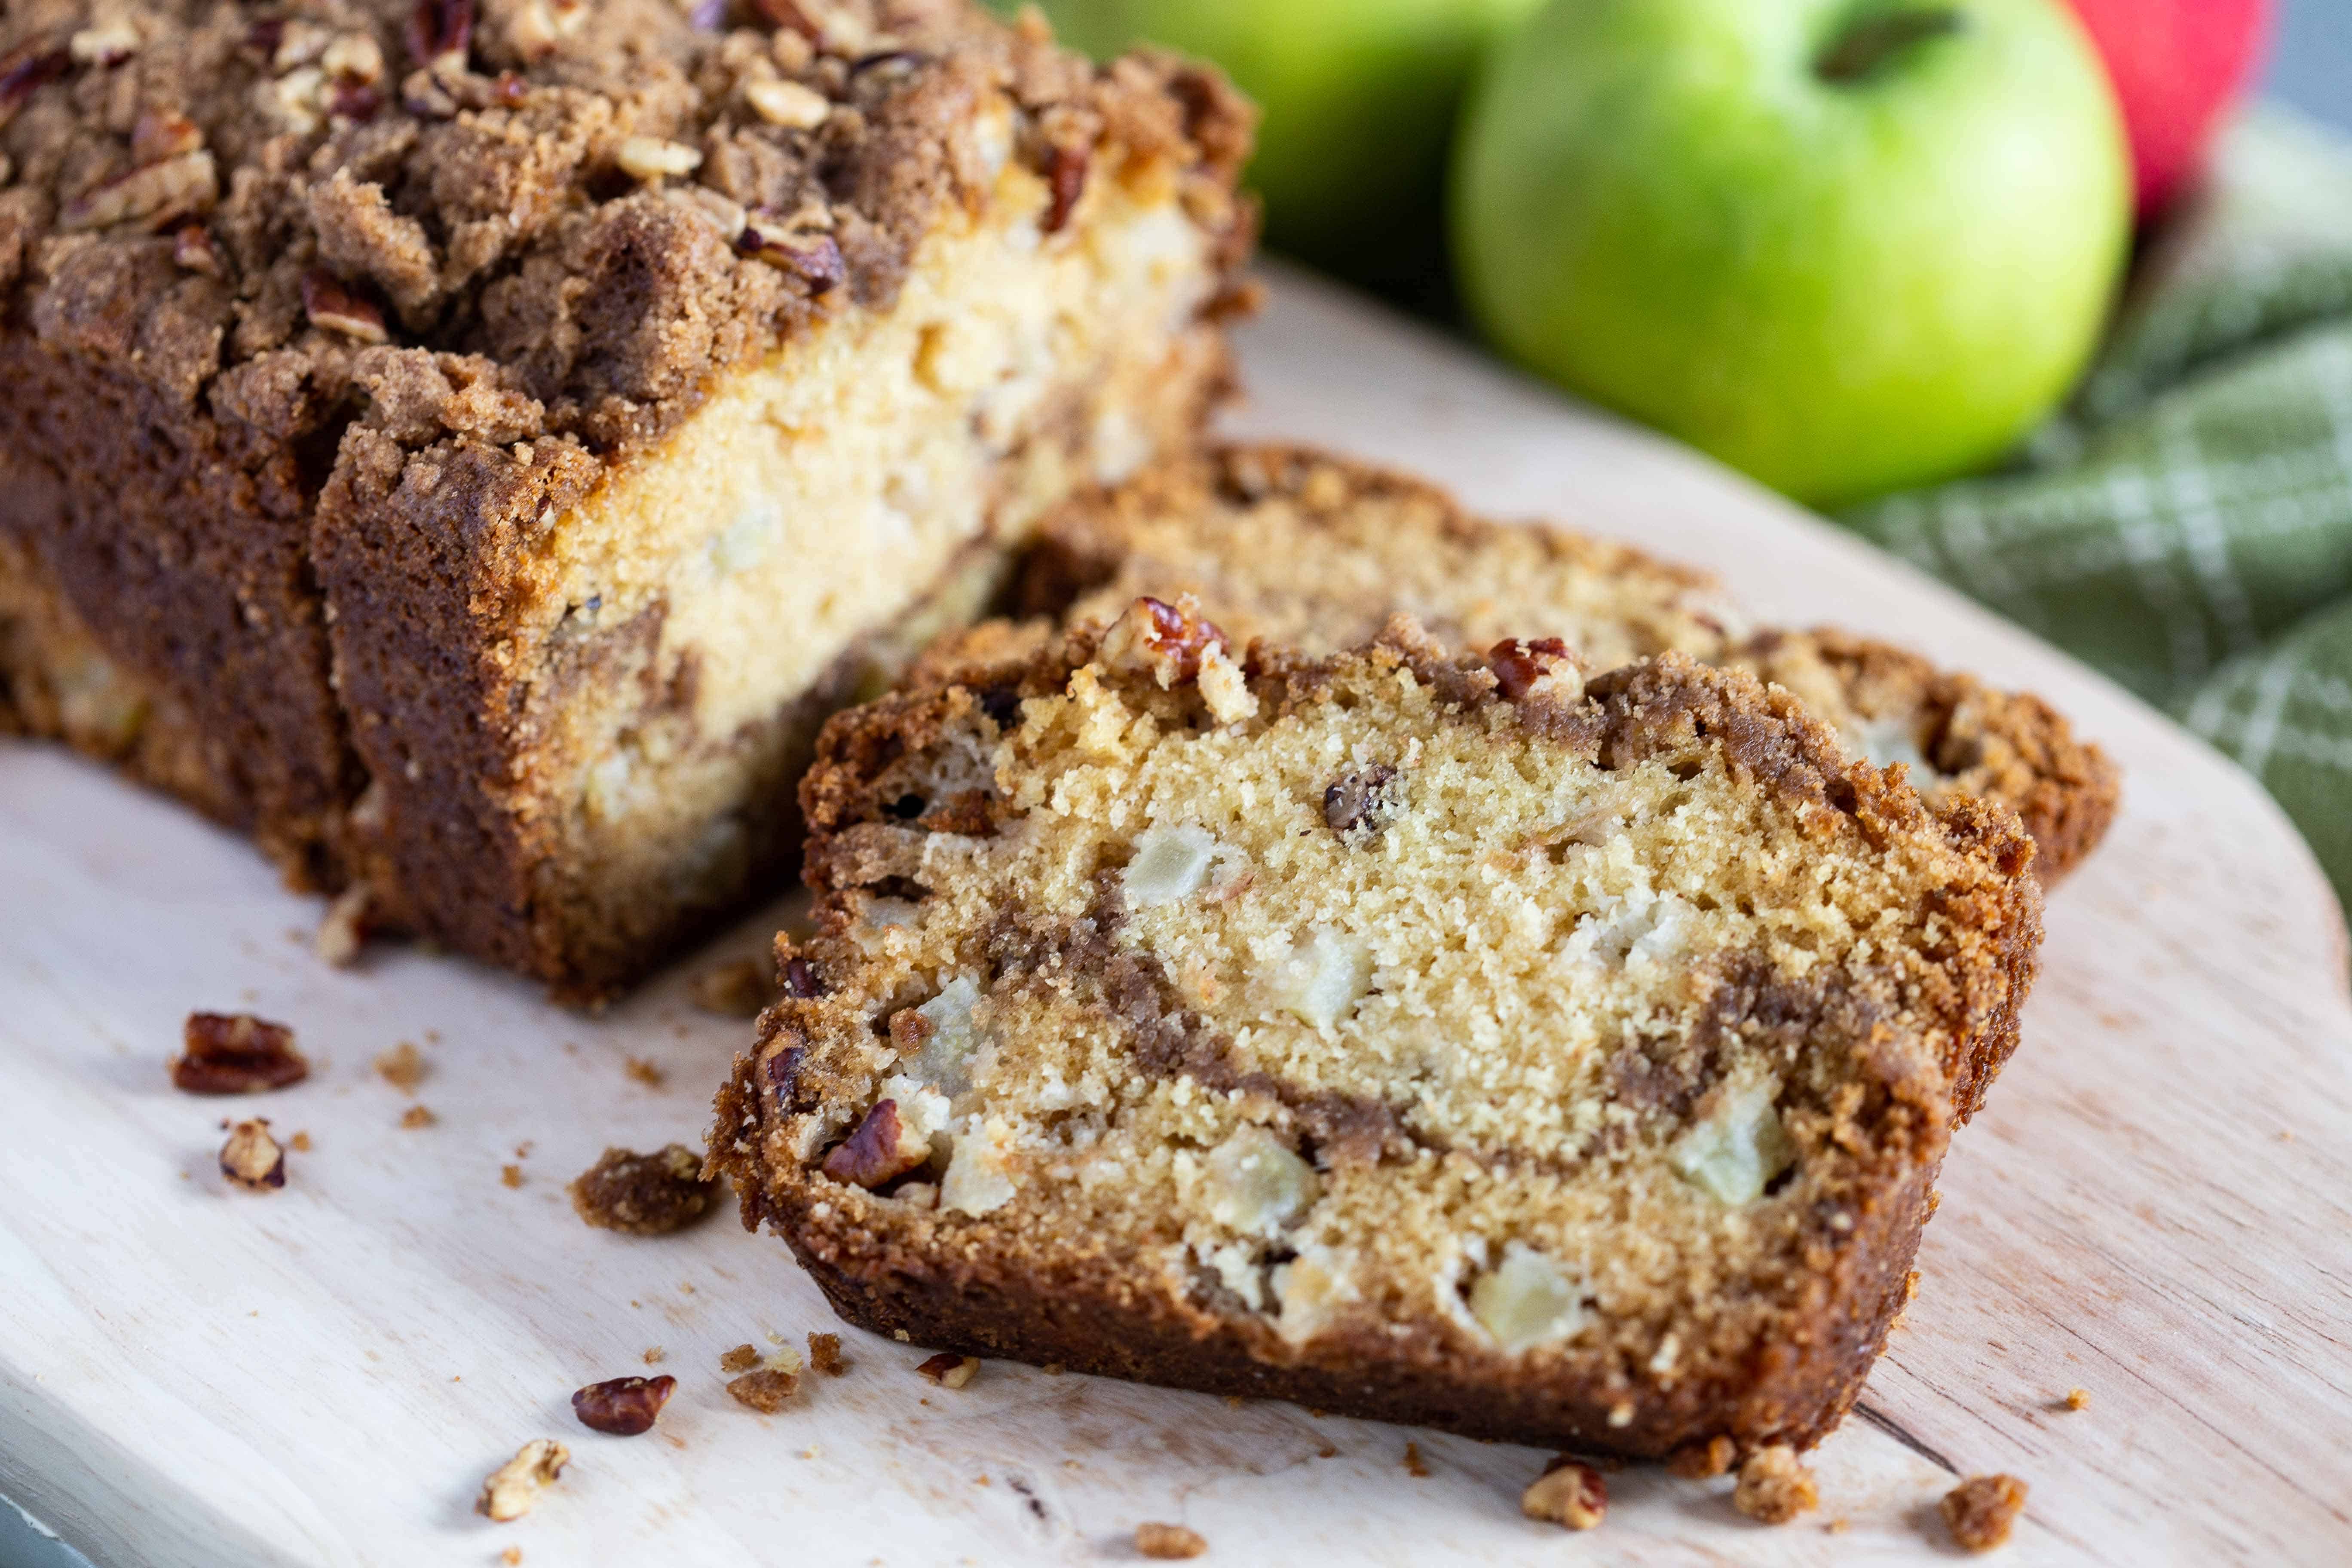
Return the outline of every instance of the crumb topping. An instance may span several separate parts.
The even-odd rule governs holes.
[[[505,443],[552,436],[602,451],[655,439],[697,405],[710,378],[845,303],[886,305],[939,213],[975,199],[1001,164],[1017,159],[1061,197],[1104,161],[1166,165],[1210,211],[1246,152],[1250,113],[1213,73],[1149,53],[1097,68],[1055,46],[1040,24],[1004,25],[964,0],[838,0],[683,6],[658,0],[316,0],[299,8],[192,0],[28,0],[0,19],[0,157],[15,173],[0,197],[0,298],[56,350],[99,361],[173,399],[293,437],[355,405],[411,445],[454,434]],[[1247,224],[1226,196],[1213,216],[1245,246]],[[105,48],[74,48],[102,12]]]

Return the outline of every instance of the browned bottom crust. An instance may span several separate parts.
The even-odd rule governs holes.
[[[836,1311],[854,1325],[926,1347],[1220,1394],[1286,1400],[1316,1411],[1443,1429],[1470,1436],[1639,1458],[1662,1458],[1720,1435],[1741,1455],[1778,1443],[1810,1448],[1837,1426],[1857,1397],[1905,1297],[1939,1160],[1861,1215],[1837,1274],[1820,1281],[1822,1312],[1785,1342],[1764,1349],[1740,1380],[1692,1381],[1633,1400],[1622,1384],[1602,1380],[1499,1375],[1490,1359],[1464,1357],[1433,1334],[1401,1340],[1390,1332],[1319,1342],[1289,1364],[1268,1362],[1263,1337],[1128,1290],[1108,1272],[1067,1264],[1045,1269],[1013,1266],[979,1248],[960,1253],[900,1246],[835,1210],[820,1217],[799,1194],[784,1204],[743,1202],[748,1229],[762,1219],[786,1241]],[[713,1150],[723,1149],[751,1088],[740,1073],[722,1092]],[[733,1172],[739,1192],[754,1193],[743,1172]]]

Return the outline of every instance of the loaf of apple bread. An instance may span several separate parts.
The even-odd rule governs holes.
[[[803,787],[818,929],[804,948],[779,940],[786,989],[719,1097],[710,1162],[735,1182],[746,1221],[781,1233],[845,1318],[921,1344],[1585,1450],[1658,1457],[1727,1437],[1739,1449],[1816,1441],[1849,1407],[1898,1307],[1947,1142],[2011,1047],[2040,935],[2040,891],[2013,813],[1962,795],[1931,807],[1896,774],[1854,759],[1787,693],[1671,652],[1590,677],[1573,657],[1522,642],[1465,658],[1401,618],[1370,644],[1318,659],[1258,642],[1245,657],[1185,606],[1141,600],[1114,622],[836,717]]]
[[[1254,219],[1234,190],[1252,116],[1213,71],[1151,52],[1097,67],[964,0],[26,0],[0,11],[0,728],[65,737],[256,837],[302,886],[364,886],[370,916],[589,996],[625,984],[790,861],[793,785],[819,720],[993,591],[1004,547],[1060,497],[1190,441],[1229,375],[1219,319],[1234,305]]]
[[[1716,578],[1556,526],[1500,524],[1466,514],[1446,493],[1411,477],[1299,447],[1240,447],[1174,457],[1115,489],[1077,497],[1047,519],[1027,557],[1019,596],[1027,613],[1056,624],[1108,617],[1138,595],[1196,595],[1209,617],[1243,643],[1263,635],[1313,652],[1329,652],[1373,637],[1393,612],[1414,615],[1435,637],[1463,648],[1485,648],[1504,637],[1559,637],[1601,668],[1669,650],[1752,672],[1799,695],[1852,753],[1885,766],[1900,760],[1931,802],[1971,795],[2013,806],[2038,847],[2037,872],[2048,884],[2076,866],[2098,844],[2116,815],[2119,785],[2115,765],[2038,697],[1998,690],[1886,644],[1828,629],[1803,632],[1752,629]],[[992,627],[974,647],[1003,646],[1006,628]]]

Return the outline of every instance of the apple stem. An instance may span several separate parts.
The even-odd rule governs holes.
[[[1965,26],[1966,17],[1955,8],[1879,11],[1852,20],[1815,60],[1814,70],[1824,82],[1849,83],[1864,80],[1876,73],[1895,56],[1919,43],[1958,32]]]

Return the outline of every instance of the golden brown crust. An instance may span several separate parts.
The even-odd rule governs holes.
[[[1364,668],[1407,671],[1465,725],[1515,727],[1569,757],[1612,770],[1704,754],[1724,758],[1740,788],[1770,794],[1824,835],[1949,847],[1955,869],[1936,907],[1957,948],[1910,987],[1902,1015],[1861,991],[1731,975],[1710,1015],[1769,1053],[1847,1049],[1864,1075],[1837,1110],[1844,1151],[1789,1241],[1801,1264],[1778,1286],[1772,1331],[1753,1340],[1692,1338],[1673,1377],[1659,1377],[1658,1324],[1600,1362],[1524,1362],[1443,1318],[1408,1313],[1293,1342],[1208,1284],[1186,1295],[1150,1289],[1113,1241],[992,1215],[917,1208],[825,1174],[824,1154],[874,1090],[853,1060],[880,1026],[846,999],[866,984],[852,912],[879,888],[918,898],[923,835],[987,838],[1018,814],[990,789],[972,789],[959,748],[1014,721],[1023,701],[1096,681],[1173,731],[1200,721],[1201,691],[1106,663],[1106,633],[1085,626],[1016,661],[976,665],[836,718],[803,788],[820,933],[809,949],[778,948],[796,977],[719,1096],[710,1164],[735,1181],[747,1226],[776,1228],[846,1318],[964,1354],[1002,1356],[1558,1447],[1660,1458],[1726,1439],[1736,1452],[1817,1441],[1850,1406],[1900,1304],[1952,1120],[2014,1044],[2015,997],[2030,978],[2040,916],[2028,845],[2005,815],[1973,802],[1934,812],[1895,776],[1845,760],[1833,737],[1785,692],[1671,655],[1567,689],[1525,688],[1515,702],[1490,661],[1460,658],[1401,625],[1367,650],[1314,660],[1258,644],[1244,668],[1259,725],[1278,726],[1362,687]],[[1238,1066],[1233,1043],[1197,1014],[1150,957],[1115,945],[1116,901],[1080,920],[1034,923],[1008,908],[985,942],[992,985],[1019,988],[1024,973],[1121,1033],[1132,1071],[1284,1104],[1335,1171],[1442,1158],[1388,1108],[1314,1097]],[[1628,1084],[1648,1104],[1690,1103],[1668,1054]],[[1951,1042],[1943,1055],[1917,1059],[1918,1037]],[[1704,1026],[1687,1044],[1696,1058],[1710,1051]]]
[[[1202,317],[1230,310],[1255,216],[1233,191],[1255,114],[1213,70],[1149,50],[1099,68],[963,0],[855,0],[688,8],[662,0],[486,0],[475,5],[332,0],[309,6],[34,0],[0,19],[0,582],[10,723],[102,752],[261,841],[301,886],[370,885],[379,926],[415,931],[595,999],[643,974],[788,860],[797,838],[790,792],[816,721],[852,693],[855,657],[711,746],[744,749],[743,843],[677,898],[598,885],[518,784],[541,721],[522,694],[610,678],[659,626],[658,609],[600,643],[524,668],[547,630],[523,617],[551,520],[663,446],[737,372],[846,313],[888,310],[928,235],[961,224],[1003,163],[1056,177],[1057,223],[1087,188],[1171,192],[1221,270]],[[1223,346],[1201,325],[1159,373],[1153,405],[1125,409],[1150,447],[1191,433],[1227,388]],[[92,652],[143,721],[123,740],[70,722],[52,689]],[[1021,437],[1009,465],[1086,466],[1073,384]],[[209,161],[180,201],[144,205],[174,160]],[[761,90],[788,86],[782,110],[762,110]],[[648,174],[646,153],[694,168]]]
[[[1965,673],[1942,670],[1913,652],[1825,626],[1805,634],[1763,632],[1738,646],[1725,660],[1770,679],[1782,679],[1788,664],[1818,661],[1839,680],[1848,707],[1865,715],[1913,715],[1926,761],[1943,779],[1919,782],[1933,794],[1954,793],[2000,802],[2017,811],[2037,848],[2036,875],[2053,886],[2090,855],[2111,826],[2120,803],[2120,772],[2101,749],[2075,735],[2069,721],[2035,694],[2002,692]]]

